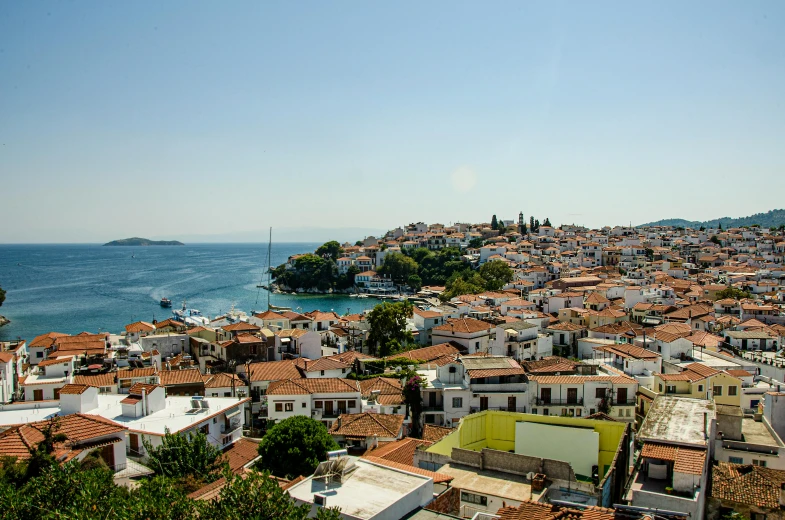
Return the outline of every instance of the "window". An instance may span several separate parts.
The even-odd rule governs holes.
[[[231,397],[231,392],[224,392],[224,397]]]
[[[714,386],[713,388],[713,392],[714,396],[722,396],[722,386]]]
[[[323,405],[323,401],[315,401],[314,405],[316,409],[322,409]]]
[[[744,463],[743,458],[739,457],[729,457],[729,462],[735,464],[742,464]]]
[[[767,466],[767,462],[764,460],[753,459],[752,461],[753,465],[761,467],[765,467]]]
[[[275,403],[275,411],[278,412],[282,412],[283,410],[283,404],[281,403]]]
[[[304,402],[302,403],[300,404],[302,404],[302,408],[306,408],[307,404]]]
[[[631,411],[628,407],[626,410],[626,417],[631,417]]]
[[[576,408],[575,410],[575,414],[577,417],[581,417],[582,413],[582,409],[580,408]]]
[[[325,371],[323,370],[321,370],[320,373],[321,376],[324,376],[325,375]]]
[[[592,408],[590,410],[590,415],[594,415],[596,413],[596,409]]]
[[[666,389],[666,393],[676,393],[676,387],[674,386],[667,386]]]
[[[703,392],[704,388],[703,385],[698,385],[698,392]]]
[[[477,352],[480,348],[480,343],[478,340],[475,344],[475,349]]]
[[[596,388],[595,391],[595,397],[600,399],[605,397],[605,388]]]
[[[452,400],[452,407],[455,408],[462,408],[462,397],[453,397]]]
[[[207,435],[209,434],[209,424],[205,424],[199,428],[201,432]]]
[[[659,387],[659,391],[661,394],[663,390],[663,386],[660,382]]]
[[[533,408],[532,410],[532,414],[537,414],[538,412],[537,408]]]
[[[750,520],[766,520],[767,516],[766,514],[761,513],[751,512],[751,516]]]
[[[549,411],[546,407],[544,410],[543,408],[543,414],[544,416],[548,416],[549,415]]]
[[[44,351],[40,351],[36,352],[36,357],[39,358],[43,358],[44,353],[42,352]]]
[[[344,368],[341,369],[342,373],[343,374],[347,373],[346,372],[346,369]]]
[[[728,396],[736,396],[738,387],[734,385],[735,386],[729,386],[728,391]]]
[[[482,506],[487,506],[487,498],[488,497],[472,493],[461,491],[461,501],[464,502],[481,505]]]

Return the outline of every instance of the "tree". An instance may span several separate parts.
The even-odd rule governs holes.
[[[361,240],[357,240],[354,245],[357,246],[361,246],[363,245],[363,241]]]
[[[390,277],[395,283],[400,285],[405,283],[410,276],[418,272],[418,265],[416,261],[409,257],[400,253],[390,253],[384,256],[383,264],[378,270],[379,273]]]
[[[543,225],[547,227],[551,227],[551,224],[549,218],[546,217],[545,221],[544,221]]]
[[[498,228],[498,222],[497,217],[495,214],[492,216],[491,223],[491,229],[493,230],[497,230]]]
[[[499,290],[506,284],[512,281],[514,273],[507,263],[501,260],[493,260],[487,262],[480,267],[479,274],[485,281],[485,288],[488,290]]]
[[[3,287],[0,287],[0,307],[1,307],[6,297],[6,291],[1,288]]]
[[[721,245],[721,242],[716,235],[714,235],[710,237],[709,241],[715,244],[720,245]]]
[[[326,257],[336,261],[344,251],[340,244],[336,241],[328,241],[318,248],[316,249],[315,254],[322,257]]]
[[[420,276],[416,274],[413,274],[408,277],[407,281],[407,285],[415,292],[419,291],[422,287],[422,280]]]
[[[261,457],[259,464],[261,469],[269,471],[279,477],[311,475],[320,462],[326,460],[327,452],[340,448],[322,423],[305,416],[294,416],[286,419],[272,427],[260,442],[258,450]]]
[[[706,227],[705,229],[705,226],[701,225],[699,229],[699,231],[705,231]]]
[[[524,235],[528,232],[526,223],[525,222],[521,225],[521,229],[518,231],[523,235]]]
[[[377,346],[382,346],[382,355],[389,354],[388,350],[389,342],[393,340],[403,344],[413,341],[413,336],[407,329],[407,319],[413,315],[413,306],[408,300],[399,302],[384,302],[374,307],[367,316],[369,327],[368,342],[374,350]]]
[[[530,216],[530,222],[529,229],[531,232],[535,232],[536,231],[535,226],[535,220],[533,216]]]
[[[743,299],[752,298],[750,293],[734,287],[728,287],[722,290],[715,293],[715,299],[717,300],[729,298],[734,299]]]
[[[275,520],[282,519],[307,519],[310,511],[309,504],[296,505],[292,499],[281,489],[277,481],[270,477],[268,472],[261,473],[256,471],[252,471],[244,475],[236,475],[226,472],[227,485],[221,490],[217,500],[202,502],[199,514],[200,518],[212,519],[245,520],[250,518]],[[317,512],[317,519],[340,519],[337,508],[320,508]]]
[[[539,231],[540,225],[540,223],[538,219],[535,219],[534,226],[534,230],[535,232]]]
[[[47,424],[40,430],[43,438],[37,445],[28,448],[30,456],[26,463],[26,468],[25,479],[29,480],[45,473],[47,469],[57,465],[57,462],[52,454],[56,443],[61,443],[67,441],[67,436],[62,433],[57,433],[60,427],[59,418],[55,417],[47,421]]]
[[[481,237],[477,237],[471,239],[468,244],[468,247],[473,249],[477,249],[483,246],[484,242],[484,241]]]
[[[485,280],[477,273],[467,269],[465,272],[453,274],[446,284],[445,291],[438,296],[445,302],[455,297],[465,294],[477,294],[485,291]]]
[[[167,429],[160,445],[153,447],[149,441],[143,437],[143,443],[148,459],[148,464],[158,475],[186,480],[189,477],[198,484],[202,482],[210,482],[218,478],[217,471],[220,466],[221,450],[210,443],[203,432],[190,433],[186,435],[173,434]]]
[[[411,420],[411,437],[420,438],[422,433],[421,430],[420,420],[422,413],[422,409],[423,405],[421,392],[422,388],[427,387],[427,382],[420,376],[415,374],[408,376],[403,388],[403,393],[404,401],[410,414]]]

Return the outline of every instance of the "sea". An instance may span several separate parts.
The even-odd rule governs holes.
[[[267,310],[268,292],[256,286],[266,282],[268,244],[196,244],[181,246],[160,246],[138,247],[64,244],[60,245],[0,245],[0,285],[6,292],[6,299],[0,311],[11,323],[0,328],[0,340],[25,339],[29,341],[39,334],[54,332],[73,334],[85,331],[120,333],[128,323],[166,319],[185,302],[188,307],[200,310],[203,315],[214,317],[227,312],[233,307],[248,313]],[[298,312],[335,310],[339,314],[361,312],[374,306],[377,300],[352,298],[345,295],[308,295],[270,294],[270,304],[289,307]],[[290,255],[315,251],[319,243],[272,243],[270,265],[276,266],[285,262]],[[161,308],[160,301],[163,296],[173,301],[173,309]]]

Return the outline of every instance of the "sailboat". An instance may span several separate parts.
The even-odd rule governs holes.
[[[259,284],[257,284],[257,288],[264,288],[267,292],[267,310],[278,311],[291,311],[292,307],[287,307],[272,305],[270,302],[270,296],[272,291],[271,274],[271,243],[272,229],[270,226],[269,236],[267,262],[267,266],[263,274]],[[265,273],[267,274],[268,282],[265,286],[263,282]],[[257,294],[257,299],[256,303],[258,304],[258,291]]]

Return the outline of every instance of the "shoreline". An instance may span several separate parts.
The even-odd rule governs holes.
[[[0,327],[4,326],[11,323],[11,320],[8,319],[4,316],[0,315]]]

